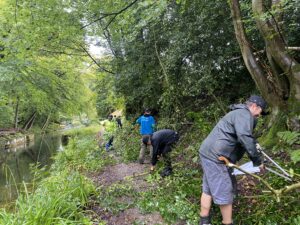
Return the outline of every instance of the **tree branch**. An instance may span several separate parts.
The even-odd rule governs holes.
[[[101,17],[96,19],[89,23],[81,27],[81,29],[83,29],[88,26],[89,26],[94,23],[100,21],[105,18],[110,16],[114,16],[108,23],[105,27],[107,28],[113,21],[117,16],[125,11],[132,6],[138,1],[140,0],[135,0],[132,2],[131,3],[120,10],[116,12],[108,13],[102,13],[102,16]]]
[[[238,0],[230,0],[229,2],[231,10],[231,13],[233,21],[235,32],[236,37],[239,44],[244,62],[248,70],[261,93],[270,105],[274,105],[273,103],[274,97],[270,94],[272,91],[272,87],[270,87],[267,77],[261,65],[257,61],[250,44],[246,35],[244,25],[243,25],[239,2]],[[280,102],[280,99],[276,99],[276,102]]]
[[[286,50],[293,51],[300,51],[300,47],[285,47]],[[235,56],[237,57],[233,57],[227,60],[224,61],[229,62],[237,60],[242,59],[242,56]],[[260,50],[252,53],[255,55],[255,56],[259,54],[265,53],[265,50]]]
[[[265,41],[269,47],[269,51],[275,61],[288,78],[290,85],[290,89],[291,97],[299,101],[300,99],[300,72],[298,68],[299,64],[293,57],[286,52],[285,48],[286,46],[279,33],[274,26],[268,19],[264,19],[264,12],[265,8],[263,4],[264,0],[252,0],[252,9],[256,16],[255,18],[260,32],[262,35]]]
[[[222,156],[218,158],[220,159],[219,160],[224,162],[226,165],[226,166],[234,168],[239,170],[244,173],[253,177],[259,180],[275,195],[277,202],[280,202],[280,198],[281,198],[283,194],[287,193],[295,189],[296,189],[300,188],[300,182],[290,185],[280,189],[275,189],[265,180],[259,176],[250,173],[244,170],[238,166],[232,163],[230,163],[228,159]]]
[[[116,74],[113,72],[108,70],[99,64],[91,55],[85,47],[80,44],[79,45],[84,51],[88,56],[89,57],[90,57],[95,64],[102,70],[106,72],[112,74]]]
[[[69,53],[62,51],[53,51],[44,49],[40,49],[41,51],[49,53],[58,54],[62,54],[71,56],[75,55],[73,56],[84,56],[86,55],[73,53]]]
[[[282,34],[281,30],[277,21],[275,17],[269,9],[265,6],[266,11],[270,14],[275,25],[277,31],[282,41],[286,46],[287,44]],[[280,4],[280,0],[278,3],[278,0],[274,2],[273,1],[272,6],[274,5],[278,5]]]

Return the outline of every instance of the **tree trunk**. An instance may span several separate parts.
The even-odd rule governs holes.
[[[282,92],[283,88],[277,88],[283,86],[275,79],[271,79],[272,74],[268,71],[265,71],[263,66],[257,59],[259,58],[254,55],[252,50],[251,45],[246,36],[241,16],[240,9],[239,0],[229,0],[232,15],[235,32],[236,37],[240,47],[243,59],[247,68],[256,84],[258,89],[269,104],[272,108],[275,107],[284,108],[285,103],[281,96],[285,95]]]
[[[229,0],[236,37],[240,47],[245,64],[262,95],[272,108],[272,114],[269,118],[269,123],[272,127],[265,136],[265,140],[270,146],[276,142],[275,136],[278,131],[287,129],[286,125],[289,119],[293,119],[293,117],[299,115],[300,111],[300,65],[289,53],[285,43],[284,36],[281,32],[282,18],[281,0],[273,0],[267,3],[262,0],[252,0],[252,8],[258,29],[264,39],[266,48],[266,53],[268,64],[261,63],[253,53],[251,46],[246,36],[241,16],[239,2],[238,0]],[[268,8],[277,9],[273,15]]]
[[[47,118],[43,126],[42,127],[42,131],[44,131],[47,127],[49,123],[51,115],[50,113],[47,117]]]
[[[286,46],[283,35],[281,33],[279,25],[281,17],[277,15],[272,15],[271,13],[265,5],[263,0],[252,0],[252,7],[255,17],[258,28],[268,47],[268,52],[271,56],[274,61],[283,72],[280,74],[286,76],[289,83],[289,102],[293,104],[300,102],[300,65],[285,49]],[[281,1],[277,0],[275,1],[273,0],[271,6],[274,10],[276,8],[279,12],[282,11],[281,6]],[[268,11],[268,17],[264,14]],[[289,106],[293,107],[292,105]]]
[[[31,129],[31,127],[36,116],[36,110],[28,119],[25,123],[23,127],[24,130],[28,130],[30,127]]]
[[[14,124],[14,128],[17,129],[18,127],[18,120],[19,106],[19,102],[20,100],[18,96],[17,99],[15,111]]]

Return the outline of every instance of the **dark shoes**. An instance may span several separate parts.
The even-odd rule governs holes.
[[[200,220],[199,225],[212,225],[211,222],[211,214],[210,216],[202,217],[200,217]],[[233,223],[229,224],[223,224],[222,222],[222,225],[233,225]]]
[[[168,176],[172,174],[172,168],[164,168],[163,172],[162,170],[160,174],[162,177],[164,177]]]
[[[200,220],[199,225],[213,225],[211,224],[211,220],[210,216],[205,216],[207,217],[200,217]]]

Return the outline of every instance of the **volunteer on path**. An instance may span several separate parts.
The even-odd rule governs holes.
[[[241,159],[245,151],[255,166],[260,166],[260,170],[264,170],[262,155],[256,150],[256,141],[253,135],[253,130],[256,124],[256,120],[260,115],[265,113],[267,105],[265,101],[262,97],[254,95],[249,98],[245,104],[238,104],[231,107],[232,111],[225,115],[217,124],[208,136],[202,143],[199,152],[201,160],[201,165],[203,169],[203,186],[201,200],[200,225],[211,225],[210,210],[212,201],[220,207],[223,225],[232,225],[232,206],[234,195],[235,178],[231,174],[231,169],[227,168],[225,164],[217,158],[223,156],[233,163]]]

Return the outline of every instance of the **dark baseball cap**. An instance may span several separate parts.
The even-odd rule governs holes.
[[[260,96],[256,95],[252,95],[248,100],[250,102],[256,103],[256,105],[260,106],[262,109],[262,115],[265,115],[269,114],[267,112],[267,104],[265,100]]]
[[[151,113],[151,109],[147,108],[144,110],[144,113]]]

